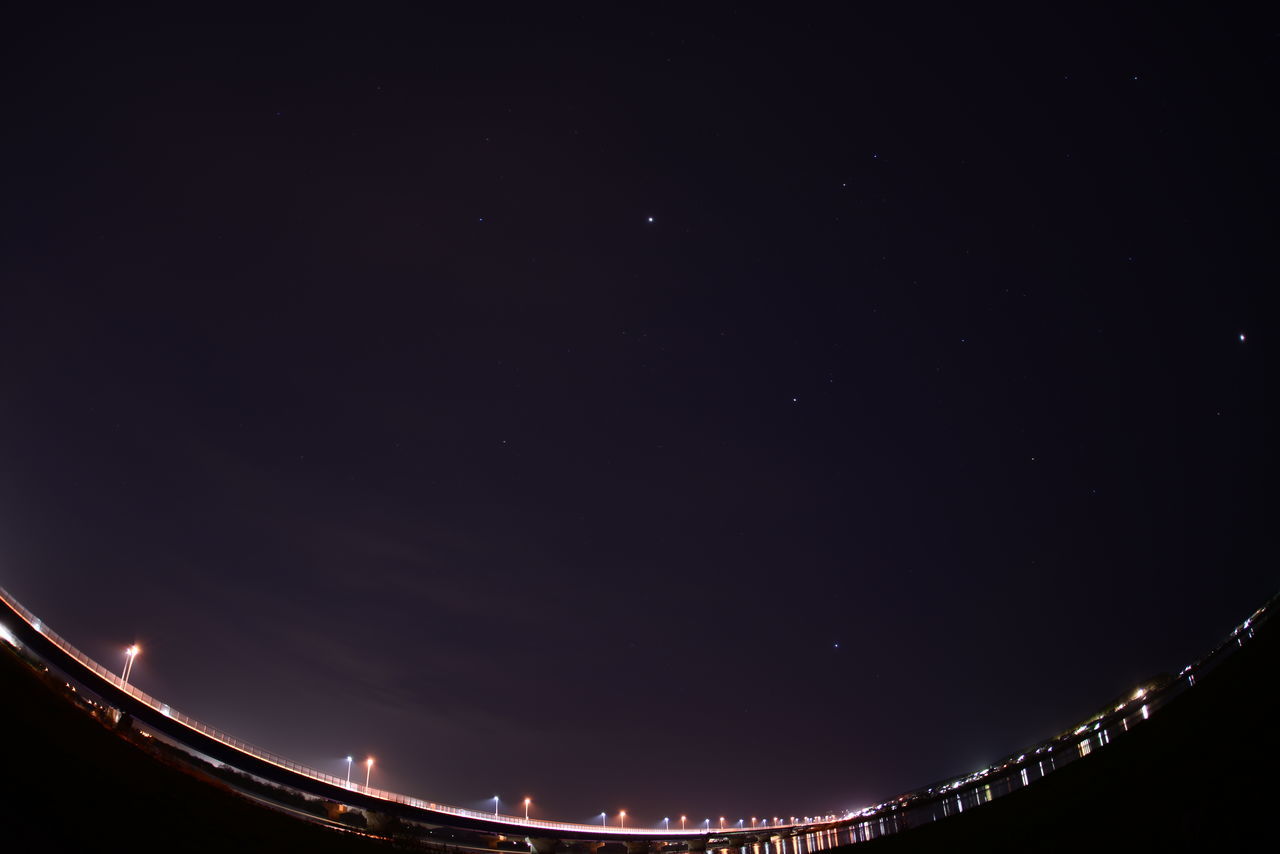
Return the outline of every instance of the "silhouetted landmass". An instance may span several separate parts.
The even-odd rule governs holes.
[[[1078,761],[1021,790],[982,807],[903,834],[854,846],[871,851],[1062,851],[1124,846],[1134,850],[1224,849],[1230,845],[1259,843],[1275,835],[1269,810],[1275,802],[1280,747],[1280,659],[1274,626],[1263,626],[1255,639],[1145,724],[1084,761]],[[165,748],[149,751],[116,734],[67,699],[61,683],[33,671],[6,649],[0,656],[0,781],[5,817],[3,839],[51,850],[376,852],[398,847],[426,850],[411,842],[390,843],[319,826],[256,804],[230,789],[218,777],[245,789],[245,777],[195,763],[185,770],[158,758]],[[318,815],[322,808],[301,798],[295,806]]]
[[[1070,764],[1027,787],[979,808],[902,834],[848,847],[885,853],[983,850],[992,852],[1130,850],[1231,850],[1232,845],[1253,845],[1278,835],[1272,814],[1280,788],[1276,761],[1280,754],[1280,659],[1275,624],[1260,628],[1257,637],[1144,724],[1087,759]]]
[[[40,851],[237,852],[241,851],[386,852],[392,845],[312,824],[255,803],[217,783],[161,761],[110,730],[55,692],[62,683],[48,680],[48,684],[5,649],[0,655],[0,781],[5,820],[0,840],[32,846],[22,851]]]

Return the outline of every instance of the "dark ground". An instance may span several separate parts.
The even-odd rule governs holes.
[[[902,835],[869,843],[869,850],[888,852],[967,850],[999,851],[1188,850],[1254,850],[1276,836],[1273,813],[1279,791],[1276,761],[1280,756],[1280,699],[1276,625],[1259,631],[1257,638],[1140,727],[1089,758],[1074,763],[1021,790],[981,808]]]
[[[124,739],[120,739],[48,688],[5,647],[0,654],[0,733],[0,796],[4,805],[3,841],[25,843],[29,850],[74,851],[233,851],[386,852],[386,845],[306,823],[262,807],[159,761]]]
[[[1275,804],[1280,751],[1277,640],[1274,626],[1260,630],[1256,639],[1146,724],[1104,750],[1004,799],[957,817],[857,848],[878,851],[1059,851],[1127,847],[1132,850],[1187,849],[1227,850],[1230,845],[1259,846],[1275,835],[1270,813]],[[211,851],[386,851],[386,845],[313,826],[257,806],[154,759],[125,740],[116,737],[40,683],[7,649],[0,657],[0,733],[0,796],[4,805],[4,839],[50,850]]]

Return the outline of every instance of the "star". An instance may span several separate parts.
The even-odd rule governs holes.
[[[647,222],[651,224],[655,222],[655,218],[652,216],[648,216],[647,218]]]
[[[1243,343],[1246,341],[1246,336],[1244,332],[1240,333],[1238,337],[1240,342]]]

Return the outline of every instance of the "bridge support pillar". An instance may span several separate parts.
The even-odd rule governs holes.
[[[626,854],[657,854],[659,849],[656,844],[648,840],[625,840]]]
[[[532,854],[554,854],[556,848],[559,843],[557,839],[538,837],[532,837],[526,836],[525,840],[529,847]]]
[[[687,849],[690,854],[705,854],[707,847],[707,840],[704,836],[699,838],[689,838],[687,841]]]

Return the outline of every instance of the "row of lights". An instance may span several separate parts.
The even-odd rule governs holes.
[[[121,678],[127,685],[134,661],[141,651],[140,645],[134,644],[124,650],[126,659]],[[375,761],[373,757],[369,757],[365,760],[366,768],[366,789],[370,784],[372,767]],[[346,782],[350,786],[353,756],[346,756],[347,768]],[[524,818],[528,822],[531,798],[525,797],[524,802]],[[619,826],[625,829],[626,811],[619,811]],[[494,795],[494,816],[499,814],[499,796]],[[680,815],[681,831],[686,829],[688,816]],[[602,826],[607,826],[607,813],[603,812],[600,815]],[[670,817],[663,817],[664,830],[670,828]],[[720,829],[725,829],[726,817],[719,817]],[[703,826],[709,829],[711,819],[704,819]],[[757,818],[753,816],[751,820],[753,828],[757,826]],[[775,816],[773,824],[778,824],[780,819]],[[737,824],[741,827],[745,821],[740,819]],[[793,816],[792,823],[796,822]]]
[[[619,826],[625,828],[626,811],[620,811],[619,816]],[[682,832],[687,828],[687,816],[681,815],[680,820]],[[662,818],[664,830],[670,829],[670,818],[666,817]],[[726,817],[719,817],[719,829],[725,829]],[[751,827],[756,828],[760,820],[756,817],[751,817]],[[607,814],[602,812],[600,816],[603,826],[607,826]],[[712,819],[708,818],[703,820],[703,826],[709,830]],[[746,819],[739,819],[737,823],[739,827],[743,827]],[[780,820],[777,816],[773,820],[774,825],[780,824]],[[760,826],[769,826],[767,822]],[[796,822],[793,816],[792,823]],[[528,818],[526,811],[526,819]]]

